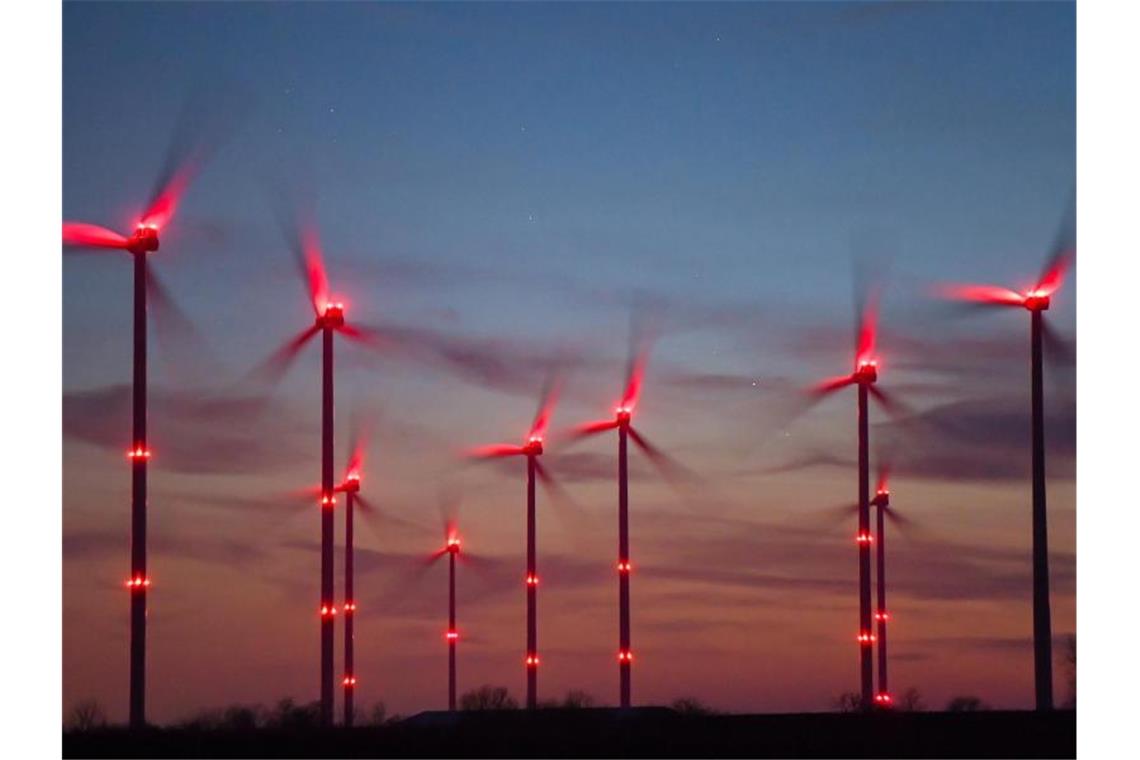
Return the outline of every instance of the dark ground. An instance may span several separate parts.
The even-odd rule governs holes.
[[[639,708],[631,710],[595,709],[449,713],[424,713],[391,725],[350,729],[217,731],[154,728],[136,736],[121,728],[63,735],[63,757],[691,757],[1008,757],[1073,758],[1076,753],[1076,718],[1074,710],[1042,714],[1027,712],[743,715],[688,715],[661,708]]]

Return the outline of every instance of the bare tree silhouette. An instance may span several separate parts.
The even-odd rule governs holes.
[[[107,725],[106,716],[99,702],[93,699],[85,699],[78,702],[73,706],[65,723],[65,730],[76,732],[86,732],[102,728]]]
[[[1068,675],[1069,695],[1064,704],[1065,708],[1076,709],[1077,680],[1076,669],[1077,647],[1076,633],[1066,636],[1062,654],[1065,666],[1068,671]]]
[[[845,713],[862,711],[863,703],[860,693],[848,691],[842,693],[833,699],[830,706],[839,712]]]
[[[976,712],[989,710],[990,706],[978,697],[970,695],[971,696],[958,696],[951,699],[947,704],[945,710],[948,712]]]
[[[510,694],[507,688],[498,686],[484,685],[477,689],[464,693],[460,699],[460,709],[466,711],[497,710],[512,710],[518,708],[518,703]]]
[[[926,707],[921,694],[918,689],[912,686],[905,691],[896,702],[896,709],[905,712],[918,712],[925,711]]]
[[[569,690],[566,694],[560,706],[569,709],[579,709],[590,708],[596,706],[596,699],[590,694],[581,690]]]
[[[687,715],[710,715],[716,713],[713,709],[703,703],[695,697],[680,697],[672,702],[670,706],[676,712]]]

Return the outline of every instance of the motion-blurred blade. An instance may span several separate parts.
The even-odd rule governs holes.
[[[288,341],[252,371],[251,377],[265,383],[275,384],[280,381],[306,343],[320,331],[319,326],[313,325]]]
[[[525,452],[521,446],[508,444],[493,444],[491,445],[477,447],[468,451],[465,456],[470,459],[487,459],[502,458],[521,455]]]
[[[62,227],[62,243],[69,251],[79,248],[98,248],[125,249],[128,241],[126,237],[112,230],[97,225],[79,222],[68,222],[64,221]]]
[[[580,425],[570,430],[566,435],[569,440],[576,440],[591,436],[610,430],[615,429],[618,425],[617,420],[601,420]]]
[[[1062,285],[1065,277],[1075,258],[1076,236],[1076,223],[1075,190],[1073,196],[1069,201],[1064,215],[1035,289],[1039,294],[1050,296],[1056,292]]]
[[[670,483],[675,486],[691,485],[701,481],[698,476],[675,459],[668,455],[652,444],[636,429],[631,426],[628,429],[630,437],[635,444],[666,479]]]
[[[937,286],[933,291],[936,296],[946,300],[965,302],[977,306],[1007,307],[1011,306],[1020,307],[1024,305],[1024,295],[1005,287],[988,285],[958,284],[945,284]]]
[[[354,503],[369,522],[375,536],[383,541],[381,529],[386,528],[390,529],[395,528],[407,533],[422,536],[430,535],[432,531],[426,526],[394,515],[391,511],[380,508],[368,498],[357,492],[354,496]]]
[[[855,379],[853,375],[845,375],[827,379],[810,387],[807,392],[810,398],[817,400],[831,393],[854,383]]]
[[[141,224],[152,226],[161,231],[171,222],[190,183],[194,180],[206,163],[232,133],[247,108],[246,94],[224,87],[220,88],[212,84],[209,89],[198,90],[183,106],[149,200],[140,220]]]
[[[868,385],[867,389],[871,396],[876,399],[883,408],[893,416],[913,416],[912,410],[903,402],[899,399],[898,395],[884,390],[876,385]]]
[[[163,282],[152,265],[146,268],[146,283],[149,311],[155,322],[158,341],[164,352],[181,372],[190,375],[211,363],[208,358],[210,354],[206,341],[183,310],[172,297],[167,286]]]
[[[591,535],[591,521],[588,514],[578,502],[572,498],[559,482],[536,457],[535,462],[536,474],[545,491],[550,497],[557,518],[571,535],[576,545],[582,545]]]
[[[546,436],[555,407],[558,401],[560,390],[560,378],[556,372],[552,371],[547,377],[540,395],[539,402],[529,433],[529,437],[542,439]]]
[[[1069,369],[1076,365],[1076,351],[1075,344],[1061,336],[1048,322],[1042,321],[1043,331],[1042,335],[1043,341],[1044,355],[1051,365],[1059,369]]]

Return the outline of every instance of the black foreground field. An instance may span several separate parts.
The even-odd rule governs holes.
[[[135,736],[124,729],[109,729],[81,734],[63,734],[63,757],[683,757],[1076,757],[1076,718],[1074,710],[1042,714],[1027,712],[741,715],[683,715],[664,708],[636,708],[631,710],[597,709],[449,713],[424,713],[384,727],[298,731],[261,729],[242,732],[154,728]]]

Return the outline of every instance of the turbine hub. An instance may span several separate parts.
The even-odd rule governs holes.
[[[877,361],[874,359],[861,359],[858,363],[854,376],[855,381],[860,384],[872,384],[877,381]]]
[[[523,449],[524,453],[528,456],[535,456],[543,454],[543,437],[536,435],[529,438]]]
[[[627,407],[623,406],[617,408],[616,413],[617,421],[622,424],[628,424],[631,420],[632,414],[632,410]]]
[[[446,548],[447,552],[457,555],[460,551],[460,539],[457,537],[452,537],[448,539]]]
[[[344,305],[340,302],[330,302],[326,304],[324,311],[317,319],[317,325],[322,328],[337,328],[341,327],[345,324],[344,315]]]
[[[359,492],[360,488],[360,475],[356,472],[351,472],[346,477],[343,486],[343,491],[354,493]]]
[[[1050,296],[1045,292],[1038,290],[1033,290],[1026,293],[1023,304],[1029,311],[1044,311],[1049,309],[1050,303]]]
[[[126,248],[130,252],[134,254],[140,254],[157,251],[159,248],[159,243],[157,226],[153,224],[144,224],[140,223],[134,232],[128,240]]]

